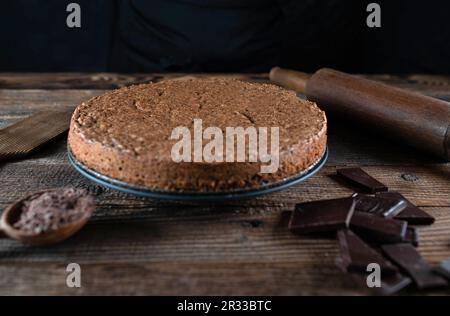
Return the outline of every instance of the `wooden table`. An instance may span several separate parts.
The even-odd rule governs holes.
[[[287,231],[284,211],[291,210],[296,203],[318,199],[348,196],[352,190],[339,184],[329,177],[339,166],[363,166],[368,172],[435,216],[437,220],[433,226],[420,228],[420,252],[432,265],[450,257],[450,166],[414,150],[367,133],[362,132],[331,122],[329,133],[330,159],[320,173],[305,183],[281,192],[247,201],[235,201],[220,205],[200,205],[154,201],[137,198],[102,188],[83,178],[67,163],[65,138],[57,141],[27,159],[0,164],[0,209],[29,192],[51,187],[70,186],[87,188],[97,195],[99,207],[89,224],[77,235],[60,245],[48,248],[32,248],[10,240],[0,240],[0,294],[133,294],[190,295],[249,295],[364,294],[363,290],[354,287],[335,266],[334,261],[337,254],[336,242],[330,239],[294,236]],[[0,127],[5,126],[36,111],[50,108],[71,110],[82,101],[103,93],[110,89],[139,82],[158,81],[173,75],[53,74],[0,74]],[[444,99],[450,100],[450,77],[414,75],[405,77],[381,75],[372,78]],[[66,265],[73,262],[80,264],[82,271],[82,288],[66,287]],[[267,81],[266,75],[238,75],[252,81]],[[439,291],[426,293],[450,293]]]

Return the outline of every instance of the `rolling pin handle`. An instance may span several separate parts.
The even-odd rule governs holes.
[[[300,72],[274,67],[270,73],[270,79],[275,83],[287,88],[305,94],[309,100],[317,103],[322,110],[326,111],[327,115],[332,113],[351,122],[357,122],[361,125],[369,127],[391,138],[395,138],[403,143],[419,148],[445,160],[450,162],[450,106],[447,102],[434,98],[367,79],[326,68],[321,69],[311,76]]]
[[[270,80],[275,83],[281,86],[294,91],[305,94],[306,89],[306,85],[308,81],[311,77],[311,75],[306,73],[285,69],[278,67],[273,67],[270,72]]]

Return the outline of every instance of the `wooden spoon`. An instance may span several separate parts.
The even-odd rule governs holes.
[[[94,207],[82,210],[87,213],[76,221],[71,222],[62,226],[56,230],[52,230],[41,233],[35,234],[20,230],[14,227],[14,224],[20,217],[22,210],[21,206],[30,196],[42,193],[54,191],[59,189],[52,189],[31,194],[14,203],[5,209],[0,219],[0,238],[11,238],[33,246],[43,246],[55,244],[66,240],[77,232],[86,224],[94,209]]]

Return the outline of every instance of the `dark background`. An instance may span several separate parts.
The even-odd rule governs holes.
[[[313,71],[322,67],[332,67],[349,72],[382,73],[450,73],[450,2],[433,0],[423,1],[392,0],[386,1],[341,0],[77,0],[0,0],[0,71],[30,71],[34,72],[79,71],[161,72],[168,71],[201,72],[251,72],[268,71],[274,64],[306,71]],[[382,29],[371,29],[366,26],[366,7],[369,2],[378,2],[382,8]],[[82,27],[71,29],[66,26],[66,7],[71,2],[80,3],[82,10]]]

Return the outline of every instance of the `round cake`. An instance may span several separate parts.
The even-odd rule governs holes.
[[[314,103],[299,99],[295,93],[270,84],[251,83],[233,79],[221,78],[199,79],[189,78],[182,80],[171,80],[122,88],[94,98],[78,106],[72,117],[68,141],[70,150],[76,159],[87,167],[104,175],[130,184],[161,191],[208,192],[220,192],[257,187],[294,176],[307,169],[322,157],[326,149],[327,135],[327,123],[325,114]],[[239,145],[244,144],[244,153],[239,157]],[[186,151],[189,144],[193,148],[191,152]],[[212,160],[206,153],[214,154]],[[269,163],[277,168],[268,168]]]

